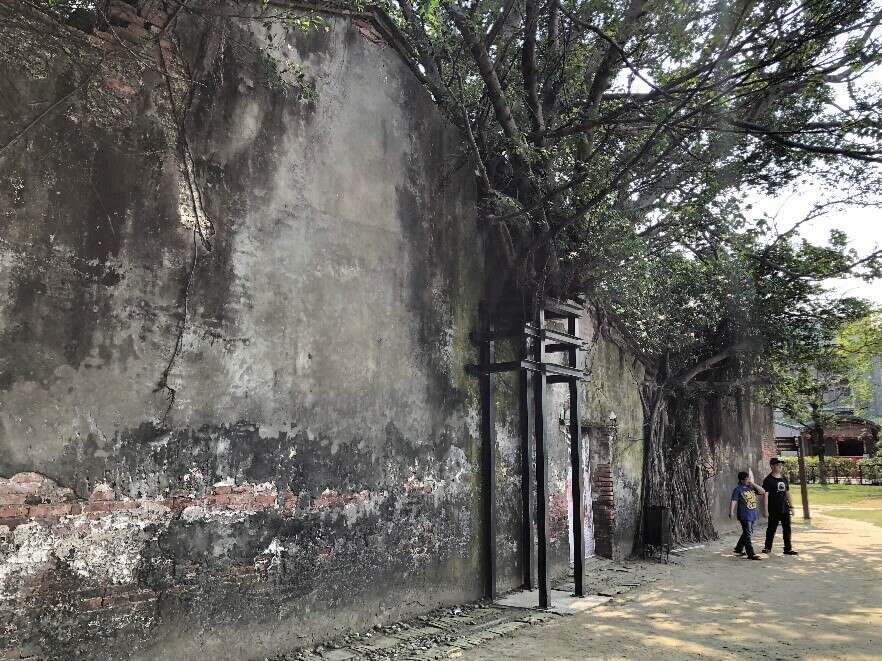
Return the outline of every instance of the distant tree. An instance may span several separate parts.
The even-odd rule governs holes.
[[[873,360],[882,350],[882,314],[877,312],[838,326],[817,317],[812,327],[819,340],[813,345],[803,345],[779,358],[772,366],[774,377],[770,391],[770,403],[780,409],[786,415],[810,429],[812,447],[818,453],[820,481],[826,484],[827,476],[825,457],[825,429],[837,419],[836,407],[846,406],[859,411],[867,406],[872,394],[869,376]]]
[[[676,534],[684,540],[710,536],[713,529],[701,487],[708,474],[699,472],[707,460],[709,448],[702,447],[703,440],[694,434],[695,405],[712,394],[743,394],[771,403],[785,390],[779,379],[786,371],[778,366],[801,364],[825,354],[844,326],[851,330],[839,340],[854,352],[859,348],[857,337],[869,338],[868,303],[857,299],[832,297],[826,291],[823,282],[844,272],[874,278],[877,264],[864,262],[835,238],[829,246],[817,246],[796,237],[765,230],[715,235],[653,259],[634,261],[617,274],[618,297],[604,299],[604,307],[629,337],[629,347],[647,367],[642,385],[646,429],[645,502],[672,506]]]

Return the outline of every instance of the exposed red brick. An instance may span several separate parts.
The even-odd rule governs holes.
[[[102,608],[103,602],[103,598],[99,596],[95,597],[87,598],[82,601],[82,609],[86,611],[90,611],[97,610]]]
[[[359,492],[340,493],[336,491],[328,490],[314,498],[309,508],[314,511],[334,506],[344,505],[354,501],[363,501],[369,498],[370,492],[366,490]]]
[[[613,541],[615,525],[615,512],[614,483],[611,465],[604,463],[594,467],[592,473],[592,510],[594,522],[595,552],[602,557],[613,557]],[[597,440],[607,447],[605,453],[608,457],[608,438],[603,437]]]
[[[194,499],[188,496],[183,497],[179,496],[172,496],[174,497],[167,498],[161,501],[162,504],[172,510],[176,511],[180,511],[193,504],[194,504]]]
[[[0,651],[0,658],[9,659],[21,659],[21,648],[17,647],[11,647]]]
[[[0,519],[20,517],[26,516],[27,514],[28,507],[23,505],[2,505],[0,508]]]
[[[289,515],[293,514],[296,511],[299,499],[299,497],[297,494],[289,493],[284,496],[284,499],[282,505],[282,510],[284,514]]]
[[[101,501],[97,502],[91,502],[86,505],[86,512],[103,512],[123,510],[128,510],[140,508],[140,503],[136,501]]]
[[[72,507],[70,504],[46,504],[33,506],[28,508],[28,516],[33,517],[58,516],[65,515],[71,513]]]

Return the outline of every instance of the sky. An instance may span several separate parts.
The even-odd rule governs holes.
[[[851,246],[862,256],[882,247],[882,210],[874,208],[845,207],[831,212],[827,215],[805,224],[800,229],[800,235],[811,242],[826,244],[832,229],[839,229],[849,237]],[[785,231],[806,215],[813,205],[824,198],[823,191],[816,190],[810,183],[804,183],[792,193],[775,198],[753,199],[755,207],[775,217],[780,228]],[[869,283],[853,279],[828,280],[829,289],[841,295],[859,296],[870,300],[882,308],[882,279]]]
[[[879,209],[854,209],[849,212],[835,215],[828,219],[817,221],[801,234],[811,241],[820,241],[829,236],[830,229],[835,228],[843,230],[851,239],[851,244],[862,256],[882,246],[882,222]],[[882,281],[878,280],[870,283],[852,279],[841,279],[828,282],[831,289],[840,293],[869,299],[882,308]]]
[[[813,242],[827,241],[831,229],[841,229],[850,239],[850,245],[862,256],[882,247],[882,210],[875,208],[851,207],[836,211],[825,217],[808,224],[802,228],[801,235]],[[864,297],[882,308],[882,279],[869,283],[854,279],[829,281],[830,288],[840,294]],[[817,190],[808,183],[803,183],[797,190],[796,194],[785,200],[787,207],[793,206],[797,219],[803,217],[812,204],[822,199],[824,191]],[[882,67],[877,67],[863,74],[860,84],[855,85],[858,89],[882,84]],[[848,87],[840,84],[836,100],[837,105],[843,108],[852,107],[853,103],[848,95]]]
[[[814,243],[827,244],[832,229],[841,229],[850,239],[850,244],[862,257],[882,247],[882,208],[846,207],[834,209],[828,214],[802,226],[799,235]],[[807,215],[814,204],[844,195],[844,191],[823,190],[809,176],[788,193],[774,198],[766,198],[748,195],[745,201],[753,205],[753,210],[775,217],[780,231],[785,231]],[[882,308],[882,279],[869,283],[855,279],[837,279],[826,282],[831,291],[837,294],[866,298]],[[621,70],[614,85],[624,90],[629,84],[635,92],[643,92],[651,90],[641,80],[631,80],[628,70]],[[858,89],[868,86],[882,86],[882,66],[863,73]],[[838,108],[848,108],[853,106],[846,85],[839,85],[835,98]],[[649,77],[649,72],[642,72]],[[882,191],[878,192],[882,198]]]

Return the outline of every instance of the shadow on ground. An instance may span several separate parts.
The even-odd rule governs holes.
[[[559,619],[463,653],[466,660],[513,659],[541,659],[545,661],[600,659],[846,659],[853,661],[882,660],[882,529],[860,522],[819,516],[815,528],[796,527],[794,538],[802,555],[796,557],[782,556],[779,549],[763,562],[752,562],[733,556],[730,549],[736,538],[731,534],[711,547],[693,552],[665,570],[653,584],[615,597],[610,603],[583,614]]]

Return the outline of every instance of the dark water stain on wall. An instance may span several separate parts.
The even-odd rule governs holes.
[[[86,101],[77,101],[73,113],[54,113],[37,129],[42,150],[22,150],[11,168],[11,176],[20,181],[19,202],[15,207],[3,240],[19,255],[10,273],[5,325],[0,333],[0,387],[7,388],[20,379],[46,384],[60,365],[77,368],[113,334],[115,313],[111,290],[127,276],[122,251],[167,248],[176,244],[176,215],[167,202],[176,198],[176,188],[163,173],[163,158],[145,160],[143,155],[168,152],[167,140],[155,114],[148,111],[154,86],[144,83],[113,133],[89,119],[92,109]],[[57,72],[59,91],[63,91],[65,72]]]

